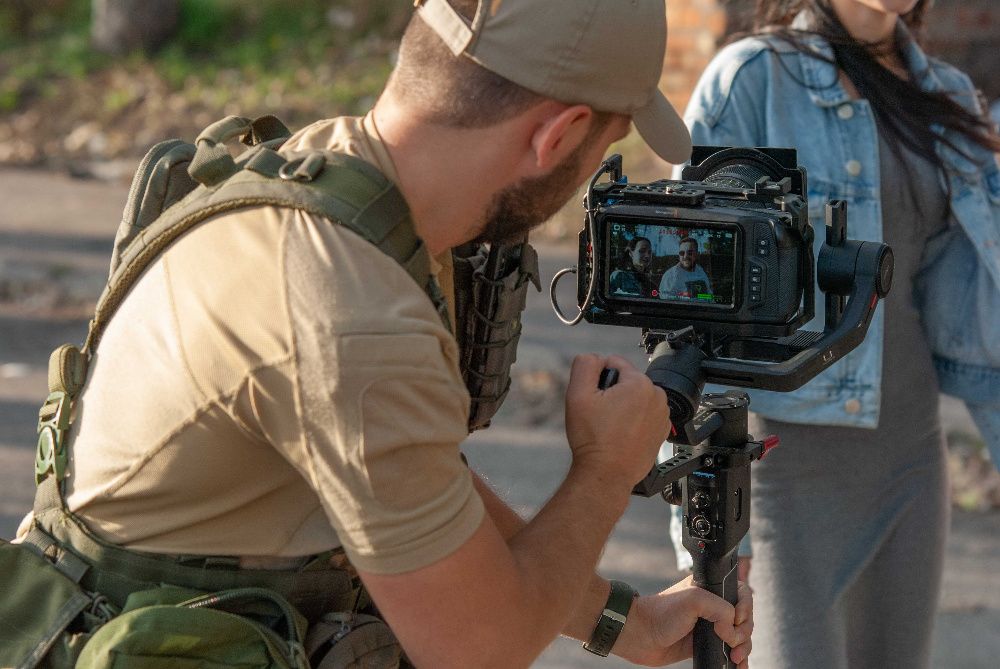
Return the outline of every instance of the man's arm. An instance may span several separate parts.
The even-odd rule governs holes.
[[[604,606],[610,590],[610,582],[594,572],[589,581],[588,586],[582,593],[581,599],[567,623],[562,630],[562,634],[583,641],[588,640]],[[509,540],[526,526],[527,522],[502,500],[489,484],[473,471],[473,480],[476,491],[482,499],[487,513],[492,519],[504,540]]]
[[[663,392],[651,385],[646,377],[623,359],[581,355],[574,362],[567,398],[567,434],[574,458],[565,482],[535,517],[506,538],[489,513],[473,536],[454,553],[425,567],[401,574],[360,573],[367,587],[412,660],[419,666],[448,667],[527,667],[558,634],[585,600],[588,608],[601,599],[600,584],[594,585],[594,569],[610,531],[627,506],[633,482],[644,476],[666,431],[667,409]],[[735,646],[741,642],[743,632],[734,628],[735,610],[727,602],[703,592],[683,596],[690,615],[676,617],[683,628],[675,636],[682,640],[699,615],[719,622],[716,627],[722,639]],[[618,384],[602,392],[596,385],[604,366],[614,366],[622,372]],[[593,626],[575,620],[568,628],[576,636],[588,635]],[[509,532],[511,517],[501,515],[500,524]]]
[[[711,599],[689,577],[658,594],[639,598],[630,612],[625,626],[614,647],[614,654],[635,662],[655,666],[678,661],[692,656],[692,638],[686,633],[676,638],[680,640],[671,644],[660,640],[670,641],[668,635],[657,629],[672,625],[682,627],[701,616],[694,608]],[[610,582],[595,572],[582,594],[581,600],[562,631],[563,635],[584,641],[590,638],[610,591]],[[491,516],[502,536],[508,540],[527,524],[479,475],[473,473],[474,486],[483,500],[487,513]],[[731,657],[742,669],[746,668],[746,659],[751,649],[750,636],[753,628],[752,613],[752,597],[749,589],[741,583],[740,600],[736,608],[735,622],[738,634],[746,642],[734,648]],[[744,565],[741,558],[741,581],[746,581],[742,570]]]
[[[667,299],[673,295],[673,277],[676,273],[675,266],[666,271],[662,276],[658,287],[660,299]]]

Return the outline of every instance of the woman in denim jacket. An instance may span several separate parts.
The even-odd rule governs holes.
[[[965,399],[997,463],[1000,459],[1000,176],[993,152],[1000,149],[967,75],[922,53],[908,29],[920,24],[927,0],[757,0],[757,34],[722,49],[699,82],[685,117],[696,145],[797,147],[799,164],[807,168],[811,222],[822,226],[824,204],[831,199],[847,200],[848,237],[892,244],[896,258],[895,284],[861,346],[794,394],[751,391],[751,406],[763,424],[755,427],[782,436],[782,446],[754,469],[752,532],[756,623],[754,665],[765,668],[928,667],[948,521],[947,470],[938,410],[939,390]],[[816,255],[825,235],[818,231]],[[823,329],[819,318],[809,328]]]

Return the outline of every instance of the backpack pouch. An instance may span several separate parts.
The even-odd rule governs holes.
[[[306,647],[312,667],[316,669],[399,669],[410,666],[403,658],[402,648],[386,623],[375,616],[358,613],[328,613],[310,628],[306,640]]]
[[[52,563],[27,546],[0,541],[0,604],[0,666],[29,669],[38,666],[69,625],[93,603],[93,599],[72,580],[66,576]]]
[[[274,592],[258,588],[245,588],[204,595],[175,604],[155,604],[127,610],[142,601],[152,601],[149,592],[127,604],[126,611],[99,629],[84,647],[76,666],[80,669],[221,669],[237,667],[251,669],[309,669],[301,641],[304,623],[290,605]],[[280,622],[273,628],[258,620],[257,612],[264,612]],[[175,598],[178,588],[165,588],[166,599]],[[283,635],[274,630],[283,626]]]

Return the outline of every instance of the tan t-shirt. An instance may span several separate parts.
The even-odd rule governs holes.
[[[315,215],[274,208],[259,208],[217,217],[183,236],[142,276],[112,320],[96,352],[73,429],[68,504],[97,533],[129,548],[166,553],[216,554],[266,558],[304,556],[342,545],[357,568],[393,574],[422,567],[455,551],[477,529],[485,512],[457,448],[466,435],[469,397],[460,376],[456,341],[443,325],[425,293],[396,262],[355,234]],[[359,156],[396,180],[392,164],[370,116],[317,122],[288,140],[286,150],[324,148]]]

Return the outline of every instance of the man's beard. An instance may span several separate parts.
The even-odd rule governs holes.
[[[481,243],[510,243],[524,239],[529,231],[551,218],[568,200],[576,192],[582,154],[595,134],[593,126],[583,141],[547,175],[523,179],[514,185],[507,187],[495,194],[487,209],[483,229],[474,241]]]

